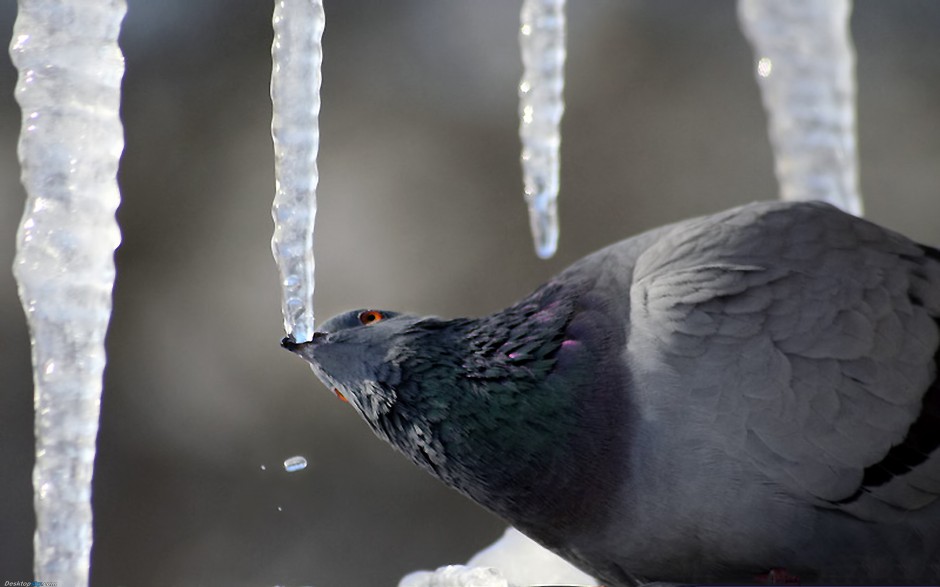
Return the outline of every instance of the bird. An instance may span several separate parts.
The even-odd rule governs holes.
[[[420,467],[610,587],[625,587],[649,583],[739,583],[798,581],[802,584],[937,584],[940,575],[940,251],[822,202],[757,202],[653,229],[602,249],[578,261],[514,305],[485,317],[448,319],[362,308],[328,319],[307,342],[284,339],[281,345],[306,360],[322,383],[354,408],[374,432]]]

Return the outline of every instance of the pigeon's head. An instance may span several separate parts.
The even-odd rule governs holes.
[[[359,309],[338,315],[323,323],[310,341],[298,343],[286,337],[282,342],[282,346],[307,360],[320,380],[341,399],[349,403],[371,423],[390,409],[395,400],[395,387],[401,379],[399,355],[405,353],[415,333],[414,325],[424,319],[391,311],[368,309]]]
[[[455,407],[461,415],[504,421],[516,403],[553,403],[560,397],[545,390],[558,358],[583,345],[565,339],[565,330],[571,316],[570,303],[541,296],[502,312],[479,319],[444,320],[373,309],[360,309],[342,313],[321,324],[310,341],[299,343],[285,338],[281,345],[308,361],[319,379],[341,399],[351,404],[379,435],[400,446],[399,433],[409,434],[416,426],[438,430],[437,422],[451,417]],[[540,388],[542,393],[526,394],[531,388]]]

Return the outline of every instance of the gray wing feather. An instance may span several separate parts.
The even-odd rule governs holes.
[[[922,464],[867,493],[864,500],[846,500],[859,489],[866,468],[880,461],[906,434],[919,415],[925,393],[936,376],[935,356],[940,338],[935,318],[940,312],[940,264],[925,258],[923,249],[903,237],[822,204],[770,203],[739,208],[723,214],[674,226],[638,257],[632,278],[628,360],[647,387],[637,393],[647,417],[687,417],[694,440],[718,446],[734,458],[746,460],[791,493],[826,507],[842,507],[861,518],[890,514],[890,508],[914,509],[936,500],[940,491],[940,455],[934,454]]]

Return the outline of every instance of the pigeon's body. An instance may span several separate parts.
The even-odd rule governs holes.
[[[311,361],[319,378],[351,401],[375,431],[421,466],[613,587],[645,581],[698,582],[746,582],[779,567],[809,583],[928,583],[940,580],[940,386],[936,383],[940,309],[940,253],[823,204],[762,203],[668,226],[613,245],[580,261],[514,307],[481,319],[438,320],[374,311],[347,313],[326,323],[311,343],[286,345]]]

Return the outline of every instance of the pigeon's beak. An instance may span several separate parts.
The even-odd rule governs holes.
[[[328,333],[322,332],[314,332],[312,340],[304,342],[297,342],[291,337],[286,337],[282,339],[281,346],[287,350],[300,355],[308,346],[315,345],[326,337]]]

